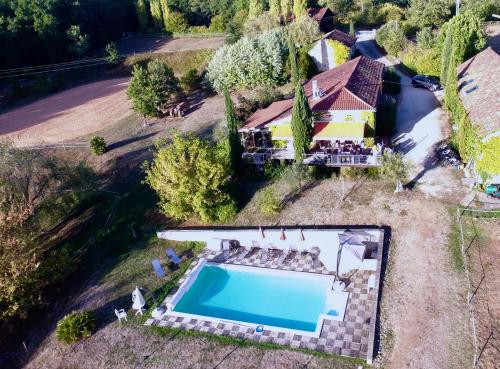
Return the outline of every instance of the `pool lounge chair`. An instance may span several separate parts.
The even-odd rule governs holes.
[[[172,248],[167,248],[166,251],[167,256],[168,256],[173,263],[177,265],[181,262],[181,259],[180,259]]]
[[[261,263],[266,263],[268,261],[268,257],[269,251],[267,247],[263,247],[261,250]]]
[[[162,267],[160,261],[157,259],[155,259],[151,261],[153,268],[158,278],[162,278],[165,277],[165,272]]]
[[[277,265],[283,265],[284,262],[288,255],[291,251],[286,252],[283,250],[282,250],[276,262]]]
[[[311,255],[313,262],[313,268],[315,268],[316,269],[321,267],[322,265],[322,263],[321,263],[317,254],[311,254]]]
[[[243,249],[238,256],[237,255],[236,261],[240,262],[250,253],[251,249],[251,248],[243,246],[241,246]]]

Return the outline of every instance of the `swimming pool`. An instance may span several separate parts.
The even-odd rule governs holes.
[[[185,284],[171,302],[171,311],[198,317],[207,317],[270,327],[275,327],[318,334],[322,321],[325,316],[342,321],[347,301],[347,292],[340,296],[334,294],[331,290],[333,276],[233,265],[221,265],[208,263],[203,265],[188,278]]]

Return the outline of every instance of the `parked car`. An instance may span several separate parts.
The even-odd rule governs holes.
[[[434,78],[430,76],[424,75],[415,75],[412,79],[412,86],[416,88],[419,87],[423,87],[433,92],[440,90],[442,87],[437,79]]]
[[[485,192],[486,193],[488,197],[495,198],[500,198],[500,185],[498,184],[491,184],[486,187]]]

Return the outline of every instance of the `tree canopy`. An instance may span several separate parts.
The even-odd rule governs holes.
[[[313,124],[312,112],[305,94],[303,86],[299,83],[296,84],[295,95],[292,111],[291,125],[293,138],[294,153],[296,162],[302,162],[303,156],[308,150],[310,146],[312,138]]]
[[[146,166],[146,182],[155,190],[159,198],[159,205],[161,210],[166,216],[179,220],[184,220],[196,214],[203,222],[226,221],[236,215],[236,206],[228,191],[228,187],[231,174],[231,164],[227,141],[215,143],[197,137],[191,134],[184,137],[176,134],[170,143],[158,142],[152,163]]]
[[[146,117],[155,117],[159,116],[163,107],[167,104],[173,101],[179,89],[179,81],[174,75],[172,69],[165,64],[158,60],[149,61],[146,68],[139,65],[135,65],[132,72],[132,78],[129,85],[127,93],[132,102],[134,111]]]

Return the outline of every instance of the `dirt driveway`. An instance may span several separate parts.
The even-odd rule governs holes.
[[[224,37],[196,38],[166,38],[144,37],[133,37],[117,42],[117,47],[121,54],[128,54],[148,52],[161,53],[168,53],[180,51],[194,50],[210,48],[211,49],[217,49],[224,45],[225,40]]]

